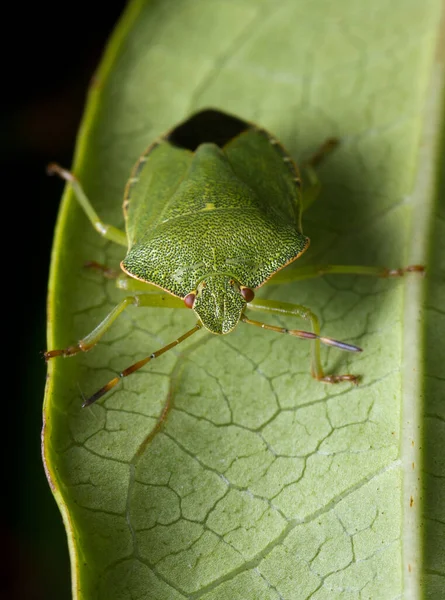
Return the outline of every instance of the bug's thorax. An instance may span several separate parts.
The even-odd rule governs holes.
[[[243,296],[242,287],[239,282],[229,275],[225,274],[210,274],[201,280],[196,289],[193,309],[206,329],[215,334],[224,334],[228,333],[234,329],[238,323],[246,305],[246,298]]]

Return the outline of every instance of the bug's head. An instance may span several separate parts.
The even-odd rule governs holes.
[[[251,301],[254,296],[253,291],[249,288],[243,286],[233,278],[227,275],[217,274],[208,276],[198,284],[196,291],[186,296],[184,300],[187,306],[193,309],[202,323],[211,333],[218,334],[225,334],[230,332],[235,328],[239,321],[247,302]]]

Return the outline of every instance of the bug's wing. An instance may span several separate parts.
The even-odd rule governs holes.
[[[271,219],[285,220],[288,224],[293,224],[297,231],[301,232],[301,202],[300,179],[297,167],[281,145],[269,134],[264,130],[253,127],[230,141],[224,148],[224,152],[237,176],[248,184],[254,191],[264,213],[269,215]]]
[[[129,249],[148,235],[164,220],[164,215],[169,209],[169,202],[186,174],[193,158],[193,152],[172,146],[166,140],[161,140],[150,147],[140,158],[127,185],[124,202],[124,210]]]
[[[163,208],[156,213],[149,211],[151,219],[155,213],[155,221],[148,221],[146,213],[140,213],[145,229],[139,224],[135,225],[138,235],[122,263],[122,267],[129,275],[154,284],[182,298],[194,289],[201,279],[211,273],[229,273],[243,285],[257,287],[263,284],[271,275],[294,259],[306,249],[309,241],[299,230],[292,212],[293,206],[292,202],[277,207],[273,201],[282,191],[282,183],[270,185],[262,198],[248,183],[236,174],[224,150],[211,143],[204,143],[194,152],[192,161],[178,185],[167,189],[162,201]],[[156,188],[153,175],[153,182],[144,180],[147,193]],[[161,203],[156,196],[156,205]],[[140,205],[147,207],[148,203]]]
[[[142,154],[135,166],[126,188],[124,200],[124,211],[129,248],[138,243],[159,225],[173,209],[171,200],[178,186],[185,177],[198,147],[206,143],[215,144],[221,148],[236,136],[252,127],[249,123],[236,117],[214,109],[205,109],[194,114],[165,134]],[[189,211],[194,209],[189,205]]]

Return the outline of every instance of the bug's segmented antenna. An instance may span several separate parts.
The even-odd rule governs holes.
[[[283,330],[282,333],[286,333],[290,335],[307,339],[318,339],[322,343],[326,345],[338,348],[346,351],[355,352],[362,352],[362,349],[360,347],[327,337],[323,336],[320,336],[315,333],[297,330]]]
[[[317,339],[323,344],[351,352],[363,352],[360,347],[333,339],[328,337],[318,335],[312,332],[289,329],[277,326],[270,325],[265,323],[249,319],[243,315],[241,318],[242,322],[260,327],[264,329],[305,339]]]
[[[141,368],[146,364],[182,342],[189,337],[202,328],[202,325],[199,321],[193,328],[181,336],[176,340],[165,346],[141,360],[126,368],[90,397],[83,402],[82,407],[90,406],[118,384],[123,378],[130,375]]]

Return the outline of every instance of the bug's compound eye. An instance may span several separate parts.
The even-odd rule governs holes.
[[[242,295],[246,302],[250,302],[253,300],[255,295],[254,292],[251,288],[245,287],[241,287],[241,289],[240,290]]]
[[[196,294],[193,292],[192,292],[190,293],[184,297],[184,302],[186,306],[187,307],[192,309],[195,301]]]

